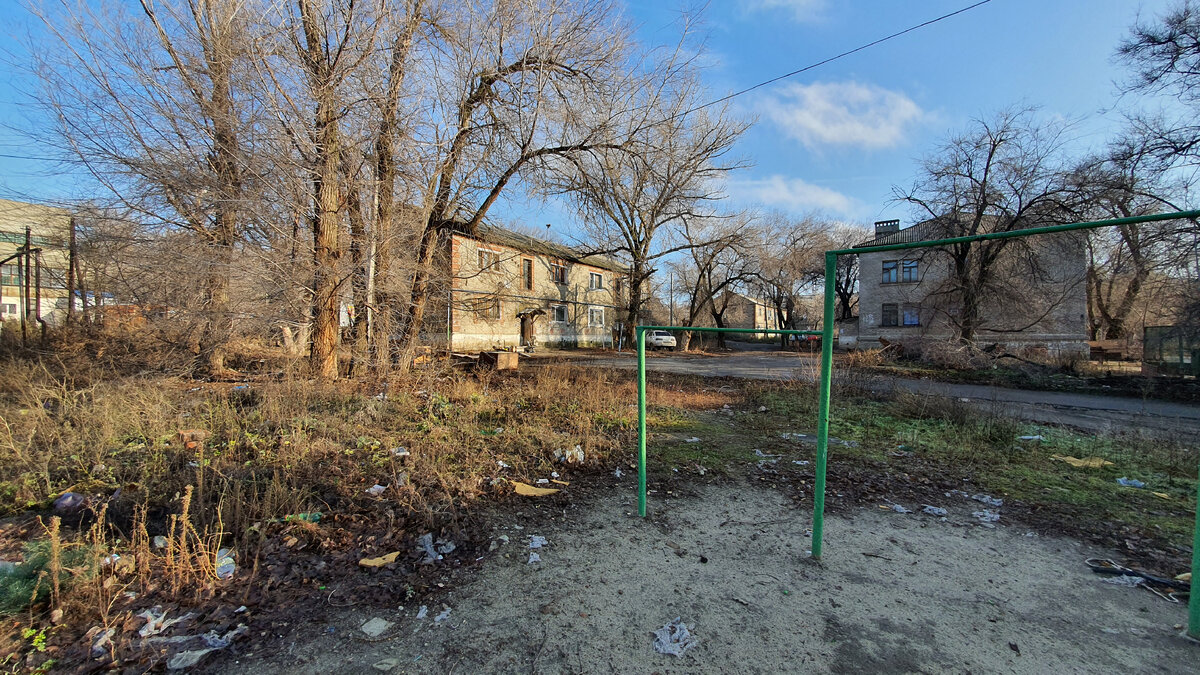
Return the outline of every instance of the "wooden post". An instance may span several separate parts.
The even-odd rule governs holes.
[[[69,221],[68,263],[67,276],[66,281],[68,298],[67,319],[67,324],[70,325],[74,323],[75,315],[75,293],[76,279],[75,274],[77,262],[76,259],[77,252],[76,247],[76,225],[75,218],[72,216]]]

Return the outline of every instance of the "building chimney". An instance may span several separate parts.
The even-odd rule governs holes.
[[[874,224],[876,238],[877,237],[898,233],[900,229],[900,219],[894,219],[892,220],[876,221]]]

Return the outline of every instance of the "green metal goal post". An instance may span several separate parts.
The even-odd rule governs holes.
[[[1200,209],[1177,212],[1092,221],[921,241],[825,251],[823,323],[821,331],[781,330],[663,326],[635,326],[635,333],[637,342],[639,438],[638,454],[639,470],[639,516],[646,516],[646,393],[645,334],[650,330],[815,335],[822,336],[819,390],[819,400],[812,536],[812,558],[819,560],[822,552],[825,491],[833,353],[836,263],[839,256],[935,247],[980,241],[1020,238],[1074,231],[1183,219],[1200,220]],[[1188,635],[1194,639],[1200,639],[1200,593],[1190,593]],[[1192,557],[1192,578],[1200,578],[1200,507],[1195,520]],[[1198,474],[1196,503],[1200,506],[1200,474]]]

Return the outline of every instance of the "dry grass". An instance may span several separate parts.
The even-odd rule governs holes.
[[[279,533],[289,515],[318,513],[368,524],[385,518],[415,536],[422,530],[457,526],[483,497],[512,492],[500,478],[530,481],[556,470],[567,476],[575,469],[559,462],[556,451],[581,446],[589,465],[606,465],[618,450],[631,448],[636,432],[635,388],[629,376],[561,365],[530,369],[516,375],[466,373],[440,367],[385,380],[320,384],[283,373],[243,383],[204,383],[169,373],[141,371],[142,362],[123,373],[73,357],[11,358],[0,361],[0,513],[11,523],[27,522],[32,514],[46,518],[46,527],[24,527],[26,542],[0,541],[7,560],[26,547],[20,582],[24,599],[7,605],[8,614],[30,605],[29,627],[44,626],[51,610],[64,610],[76,626],[107,626],[125,591],[186,604],[204,600],[222,586],[217,574],[220,549],[238,550],[238,587],[253,587],[263,538]],[[54,499],[69,491],[87,497],[85,509],[50,520]],[[328,554],[345,542],[324,541],[314,525],[286,522],[293,534],[309,535]],[[375,484],[388,486],[380,496],[365,491]]]

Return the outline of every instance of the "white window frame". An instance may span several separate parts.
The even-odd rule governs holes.
[[[564,304],[560,304],[556,305],[552,305],[552,321],[555,323],[560,323],[564,324],[569,323],[569,313],[568,306]],[[559,320],[558,315],[560,309],[562,312],[563,318]]]
[[[602,307],[589,307],[588,314],[588,323],[589,327],[603,327],[605,324],[605,309]],[[597,322],[593,317],[598,313],[599,315],[599,321]]]
[[[604,288],[603,281],[603,274],[595,272],[589,272],[589,290],[601,290]]]

